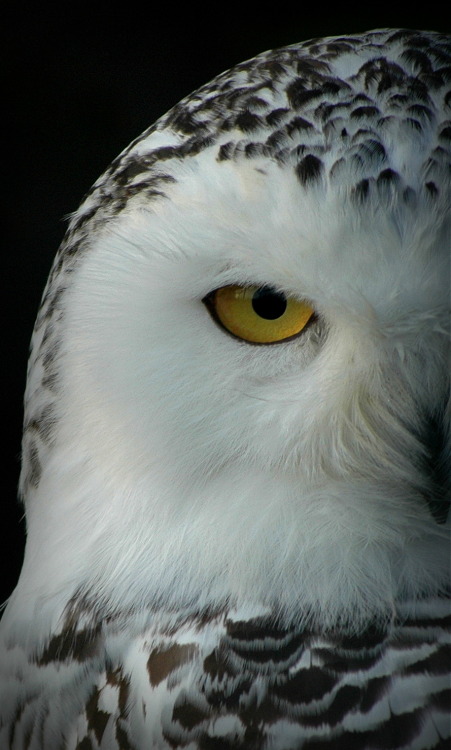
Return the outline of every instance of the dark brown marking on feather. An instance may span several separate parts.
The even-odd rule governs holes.
[[[421,48],[430,48],[430,41],[428,38],[424,37],[417,33],[418,32],[413,31],[413,33],[409,40],[409,44],[416,47]]]
[[[13,747],[16,726],[20,725],[21,718],[24,712],[26,707],[25,703],[21,703],[19,702],[12,721],[9,733],[9,746]],[[24,750],[28,750],[31,738],[33,728],[31,725],[26,731],[24,735]]]
[[[258,700],[255,695],[249,700],[243,701],[243,705],[240,707],[239,716],[244,725],[249,727],[256,726],[270,725],[275,722],[286,717],[285,705],[280,701],[274,701],[272,695],[266,695],[262,700]]]
[[[404,674],[417,674],[426,673],[436,675],[447,674],[450,668],[451,660],[451,646],[443,645],[441,647],[423,659],[419,660],[405,668]]]
[[[84,737],[81,741],[77,743],[75,750],[94,750],[91,740],[88,737]]]
[[[135,178],[139,174],[148,171],[149,167],[149,161],[145,158],[136,158],[136,157],[127,161],[123,167],[115,173],[114,178],[115,182],[119,185],[125,185]]]
[[[56,332],[54,322],[55,324],[55,319],[54,319],[46,325],[44,331],[43,339],[42,339],[45,344],[51,344]],[[50,298],[48,296],[48,306],[50,307],[52,303]]]
[[[323,102],[314,110],[314,116],[320,119],[324,122],[329,122],[335,110],[337,110],[338,105],[331,104],[327,102]],[[344,107],[343,103],[341,106]]]
[[[382,652],[373,653],[375,652],[360,651],[354,656],[347,654],[341,654],[333,649],[320,648],[316,651],[324,661],[325,666],[334,672],[343,674],[372,668],[382,657]]]
[[[240,621],[226,620],[225,624],[227,634],[234,639],[246,641],[265,638],[278,639],[284,639],[292,633],[295,633],[294,629],[287,629],[279,628],[275,622],[266,618],[255,618],[247,621]]]
[[[429,182],[425,183],[425,187],[431,197],[436,197],[439,191],[436,185],[433,181],[427,181]]]
[[[313,58],[302,57],[296,61],[296,66],[298,74],[303,77],[320,83],[324,83],[324,77],[328,75],[331,69],[329,63]]]
[[[165,648],[157,648],[152,650],[147,662],[147,668],[151,685],[156,686],[166,679],[173,671],[192,660],[198,651],[197,647],[193,644],[185,644],[183,645],[173,644]]]
[[[273,127],[278,125],[283,120],[286,115],[290,113],[290,110],[286,108],[278,108],[273,110],[268,114],[266,116],[266,121],[269,126]]]
[[[149,165],[154,163],[158,161],[163,161],[172,159],[177,158],[180,154],[180,149],[176,146],[162,146],[158,148],[153,150],[149,156]]]
[[[447,126],[441,129],[438,136],[440,140],[449,141],[451,141],[451,125],[447,125]]]
[[[401,41],[410,42],[413,37],[414,37],[416,33],[414,30],[406,29],[398,29],[391,34],[388,38],[387,41],[391,43]]]
[[[267,73],[270,81],[273,80],[278,81],[281,77],[286,71],[285,66],[279,61],[274,59],[272,60],[264,60],[260,70]]]
[[[362,92],[358,92],[353,98],[351,103],[353,107],[356,103],[362,103],[362,101],[365,105],[372,106],[373,106],[373,100],[366,94]]]
[[[27,467],[27,473],[26,484],[36,488],[39,484],[42,473],[41,463],[39,457],[39,450],[33,441],[30,446],[24,446],[23,462]]]
[[[372,163],[377,165],[384,161],[386,155],[385,150],[381,144],[373,139],[371,139],[357,145],[355,151],[352,156],[353,161],[359,166],[367,166],[372,164]]]
[[[397,715],[392,714],[387,722],[372,732],[365,733],[372,739],[373,737],[376,742],[376,746],[388,748],[408,747],[420,731],[423,723],[423,708]]]
[[[374,117],[380,113],[379,108],[372,106],[361,106],[352,111],[350,115],[351,119],[358,119],[366,117]]]
[[[389,98],[387,103],[393,106],[397,109],[399,109],[409,102],[409,97],[405,94],[391,94]]]
[[[114,671],[107,671],[107,684],[108,684],[119,689],[118,706],[121,717],[125,716],[127,712],[128,703],[130,691],[130,679],[123,674],[123,673],[120,667]]]
[[[418,117],[422,117],[430,121],[434,118],[434,114],[430,107],[428,107],[422,104],[413,104],[407,108],[407,112],[409,112]]]
[[[198,744],[199,750],[245,750],[245,747],[241,743],[237,744],[235,740],[231,740],[215,737],[213,738],[203,734],[199,740]],[[246,750],[254,750],[254,748],[250,747]]]
[[[352,52],[353,48],[350,44],[343,41],[339,41],[337,40],[326,45],[327,52],[335,52],[339,56],[344,53],[348,52]]]
[[[401,623],[404,628],[423,628],[427,629],[432,628],[436,628],[451,629],[451,615],[446,615],[441,618],[433,618],[429,619],[417,617],[413,617],[406,620]],[[448,598],[446,594],[444,598]]]
[[[368,198],[370,190],[370,184],[369,180],[365,178],[358,182],[353,189],[352,195],[357,202],[362,203]]]
[[[258,156],[262,156],[266,155],[267,151],[265,144],[261,143],[247,143],[244,149],[244,152],[247,158],[254,158]]]
[[[352,650],[369,649],[378,647],[386,640],[388,633],[389,625],[376,623],[370,623],[362,632],[352,635],[343,635],[337,636],[337,641],[341,649]]]
[[[275,663],[286,661],[299,652],[302,648],[305,642],[305,636],[302,634],[296,637],[292,637],[287,643],[282,643],[279,645],[270,645],[264,640],[259,640],[247,642],[241,642],[237,643],[233,641],[230,642],[230,646],[234,653],[241,658],[249,662],[259,663],[263,663],[271,661]]]
[[[225,676],[235,676],[235,672],[229,664],[227,664],[226,659],[220,649],[215,649],[204,659],[203,666],[204,672],[210,676],[214,680],[222,681]]]
[[[247,102],[247,106],[250,108],[260,109],[264,109],[269,106],[267,101],[260,96],[254,95],[248,98]],[[262,86],[258,88],[264,88],[263,84]]]
[[[98,743],[100,744],[107,724],[111,714],[99,709],[98,703],[100,692],[96,686],[86,705],[86,714],[88,725],[88,729],[94,731]]]
[[[230,141],[221,145],[218,152],[217,161],[224,161],[229,159],[232,157],[235,145],[234,143]]]
[[[451,688],[447,688],[431,696],[430,701],[429,701],[431,705],[444,712],[448,711],[449,713],[451,710]]]
[[[264,127],[264,122],[261,117],[253,113],[246,109],[238,115],[235,119],[235,126],[239,128],[243,133],[248,133],[252,132],[257,129]]]
[[[360,706],[362,691],[361,687],[352,685],[346,685],[338,690],[333,700],[329,706],[319,714],[307,715],[303,717],[303,725],[312,727],[326,724],[332,727],[340,723],[346,715],[354,710],[358,710]]]
[[[370,679],[362,689],[362,693],[360,707],[360,711],[363,713],[367,713],[377,704],[384,694],[388,692],[392,679],[391,675],[389,676],[383,676]]]
[[[357,129],[351,138],[351,143],[360,143],[363,141],[371,140],[371,137],[374,135],[371,129],[365,127]]]
[[[340,171],[344,168],[346,168],[347,163],[345,159],[341,157],[332,165],[329,171],[329,174],[330,178],[337,177],[335,176],[340,175]]]
[[[53,315],[53,314],[57,309],[61,309],[59,303],[63,296],[66,290],[66,285],[62,284],[62,285],[55,289],[52,294],[48,299],[48,306],[45,314],[49,317]]]
[[[386,158],[386,151],[383,145],[378,141],[374,139],[370,139],[365,142],[365,146],[368,150],[368,152],[372,159],[376,159],[383,162]]]
[[[333,738],[332,742],[330,737],[324,739],[316,738],[306,741],[302,746],[302,750],[352,750],[357,750],[381,748],[388,750],[395,750],[402,747],[409,747],[411,742],[421,730],[423,719],[423,709],[418,709],[411,712],[398,715],[391,714],[388,720],[382,725],[373,730],[357,732],[347,731]]]
[[[54,363],[56,359],[59,352],[59,342],[55,342],[49,346],[47,351],[45,355],[44,355],[42,359],[42,363],[44,367],[48,371],[50,371],[50,368]]]
[[[202,137],[195,137],[189,140],[186,145],[182,146],[180,156],[193,156],[199,153],[214,144],[215,140],[212,136],[208,136]]]
[[[173,720],[178,722],[185,728],[191,730],[210,717],[205,711],[190,703],[185,698],[180,702],[175,704],[172,715]]]
[[[431,157],[436,160],[441,161],[443,160],[445,162],[448,158],[448,149],[445,148],[441,146],[436,146],[431,152]]]
[[[408,48],[401,54],[401,58],[411,65],[414,69],[418,70],[422,73],[430,74],[433,72],[431,62],[429,57],[426,53],[414,48]]]
[[[375,58],[364,63],[359,70],[357,76],[363,78],[364,85],[367,90],[375,85],[379,94],[395,86],[400,86],[406,76],[404,70],[397,64],[382,58]]]
[[[144,179],[137,183],[129,184],[118,194],[117,199],[114,205],[117,213],[125,207],[129,199],[135,195],[140,194],[146,195],[148,198],[160,196],[165,197],[165,193],[156,187],[156,182],[154,178],[147,179]]]
[[[293,133],[296,133],[301,131],[312,130],[314,126],[304,118],[299,116],[299,117],[294,118],[285,126],[287,134],[291,137]]]
[[[68,660],[74,660],[79,662],[83,662],[89,660],[99,653],[102,627],[101,622],[94,627],[77,630],[72,626],[66,627],[59,635],[53,636],[36,663],[41,667],[54,662],[62,662]]]
[[[274,691],[277,696],[291,703],[309,703],[314,700],[318,700],[333,689],[337,682],[336,677],[320,667],[311,667],[308,669],[301,669],[291,677],[289,677],[285,683],[274,687]]]
[[[380,172],[377,178],[377,183],[380,185],[398,184],[400,180],[400,177],[398,173],[392,169],[388,168]]]
[[[248,673],[246,677],[241,678],[236,684],[234,681],[234,688],[230,691],[230,685],[226,685],[226,687],[221,689],[213,689],[207,697],[208,703],[213,707],[222,709],[224,707],[231,712],[238,713],[242,702],[243,695],[249,693],[253,684],[253,677]]]
[[[286,92],[289,102],[294,109],[298,109],[304,106],[310,102],[323,96],[323,92],[321,88],[310,89],[306,89],[304,83],[298,79],[287,87]]]
[[[419,132],[423,131],[422,130],[422,124],[415,118],[408,117],[403,121],[413,129]]]
[[[245,731],[244,738],[244,743],[243,747],[249,750],[258,750],[262,747],[265,740],[265,733],[263,727],[263,721],[258,725],[252,721],[252,724],[247,726]]]
[[[274,150],[278,148],[283,146],[286,141],[286,133],[284,129],[282,130],[277,130],[272,133],[266,140],[265,144],[270,150]]]
[[[42,378],[42,385],[50,391],[57,392],[57,385],[59,381],[58,376],[56,372],[48,372],[47,375]]]
[[[323,163],[319,158],[311,154],[309,154],[303,158],[295,168],[296,174],[300,182],[304,186],[309,185],[318,180],[323,170]]]
[[[201,122],[196,118],[194,113],[190,112],[182,107],[178,106],[174,107],[172,115],[168,119],[167,123],[177,131],[186,135],[190,135],[206,129],[206,124]]]
[[[135,745],[132,744],[128,736],[126,729],[124,728],[117,721],[116,726],[116,739],[118,743],[119,750],[138,750]]]

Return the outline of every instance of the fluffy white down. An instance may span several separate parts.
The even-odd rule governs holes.
[[[16,613],[13,599],[4,618],[17,628],[38,607],[43,637],[61,613],[72,593],[85,592],[103,612],[145,609],[151,602],[170,607],[257,603],[275,605],[286,618],[314,617],[326,625],[338,618],[356,629],[376,614],[385,618],[399,594],[438,591],[448,576],[448,550],[444,528],[433,520],[422,497],[427,488],[418,469],[422,448],[415,435],[444,385],[448,339],[445,329],[449,313],[447,227],[439,229],[431,206],[380,205],[360,211],[344,192],[330,189],[326,183],[305,193],[301,203],[295,174],[267,161],[261,174],[258,162],[222,164],[220,182],[215,169],[205,168],[205,154],[178,165],[177,183],[167,188],[169,197],[146,206],[134,204],[95,235],[66,292],[66,337],[58,366],[61,380],[60,420],[50,458],[37,491],[27,506],[29,539],[23,573],[15,596],[22,597],[21,612]],[[277,346],[253,346],[224,334],[200,300],[211,290],[228,283],[270,284],[312,303],[320,317],[319,329]]]

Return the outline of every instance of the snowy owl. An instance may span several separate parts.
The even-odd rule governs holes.
[[[1,623],[0,748],[10,750],[227,750],[363,750],[444,748],[449,734],[450,625],[447,524],[450,484],[449,317],[450,229],[449,204],[450,40],[434,32],[378,30],[358,35],[316,39],[262,54],[224,73],[179,103],[130,145],[95,184],[72,219],[46,288],[33,336],[27,387],[21,483],[28,535],[24,566]]]

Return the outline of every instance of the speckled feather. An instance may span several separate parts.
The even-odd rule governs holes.
[[[10,731],[1,734],[4,747],[62,750],[139,750],[146,747],[259,750],[269,748],[316,750],[367,750],[379,748],[444,749],[447,745],[451,696],[449,669],[451,655],[449,606],[443,601],[434,601],[412,614],[407,603],[399,609],[397,620],[383,630],[372,627],[358,636],[345,636],[339,632],[318,634],[297,628],[285,629],[263,616],[240,621],[233,612],[185,619],[157,616],[155,626],[130,639],[117,623],[100,623],[77,630],[67,622],[60,633],[54,635],[43,653],[25,666],[28,676]],[[62,712],[56,717],[53,712],[56,696],[49,686],[56,688]]]
[[[178,609],[171,598],[145,592],[134,605],[132,593],[122,609],[110,601],[94,570],[88,583],[75,572],[64,590],[46,596],[45,582],[21,620],[19,588],[4,618],[0,670],[0,747],[10,750],[144,750],[149,748],[199,750],[434,750],[444,750],[450,736],[451,613],[445,584],[437,579],[437,590],[410,592],[352,631],[352,613],[339,613],[335,624],[286,612],[274,590],[270,605],[255,598],[246,607],[234,592],[197,598],[189,591]],[[222,74],[178,104],[126,148],[94,186],[73,218],[50,275],[33,336],[26,400],[21,491],[31,516],[45,467],[51,463],[58,425],[66,417],[61,404],[61,358],[65,343],[67,301],[78,268],[104,230],[125,217],[172,200],[183,160],[203,159],[220,179],[227,164],[252,165],[263,176],[276,166],[295,176],[301,196],[322,188],[345,195],[346,206],[402,205],[414,214],[419,206],[442,218],[449,200],[451,50],[448,38],[431,32],[381,30],[359,35],[314,40],[265,53]],[[437,533],[436,554],[442,554],[449,500],[449,467],[445,460],[449,435],[443,403],[449,395],[449,374],[436,380],[444,384],[431,418],[428,460],[412,462],[412,472],[425,475],[416,481],[427,503],[432,536]],[[409,539],[419,539],[416,511],[405,510],[413,525]],[[325,334],[319,323],[308,344],[319,347]],[[409,160],[404,157],[404,140],[412,145]],[[402,550],[392,567],[402,568]],[[432,556],[418,543],[418,555]],[[122,575],[112,566],[111,581]],[[52,595],[58,603],[47,612]]]

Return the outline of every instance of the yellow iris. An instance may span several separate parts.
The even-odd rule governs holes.
[[[308,303],[289,297],[269,286],[247,286],[232,285],[219,288],[207,296],[204,301],[215,319],[230,333],[239,338],[252,343],[265,344],[280,342],[298,335],[315,316],[315,311]]]

